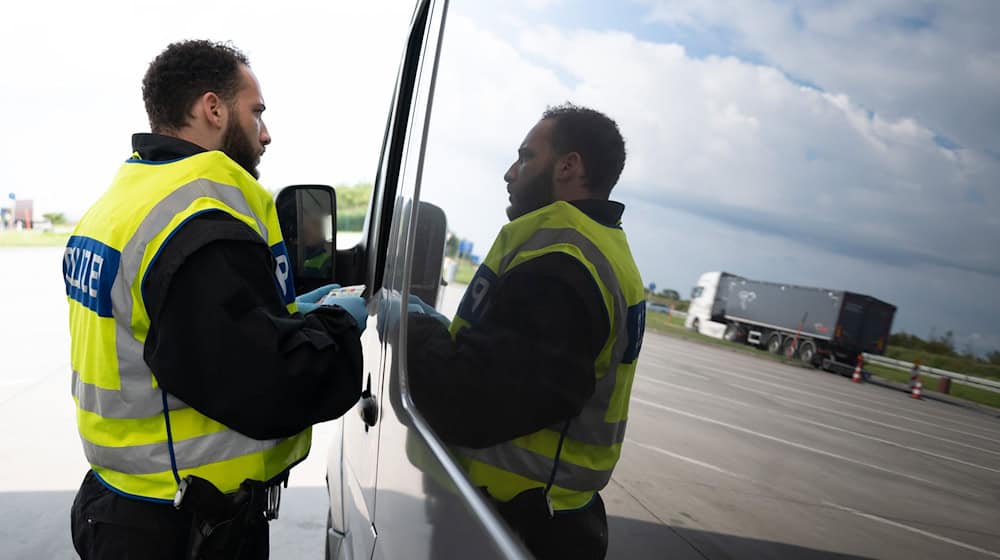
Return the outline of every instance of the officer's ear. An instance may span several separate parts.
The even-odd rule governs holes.
[[[554,179],[558,182],[565,182],[579,180],[585,178],[585,172],[582,157],[578,152],[570,152],[558,158],[555,167],[555,175]]]
[[[196,120],[200,119],[207,123],[213,129],[221,130],[225,128],[227,120],[229,117],[229,106],[215,93],[210,91],[204,93],[195,103],[194,115]]]

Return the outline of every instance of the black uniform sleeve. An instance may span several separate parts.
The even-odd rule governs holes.
[[[595,390],[594,362],[605,343],[610,327],[602,296],[594,280],[580,262],[567,255],[554,253],[523,263],[502,278],[480,323],[461,332],[454,343],[444,325],[426,316],[411,316],[407,346],[411,393],[418,408],[445,442],[475,448],[491,446],[561,422],[578,415]]]
[[[161,387],[208,417],[254,439],[287,438],[313,424],[339,417],[356,403],[361,389],[362,357],[358,328],[350,314],[339,308],[322,308],[307,315],[290,315],[281,300],[274,277],[274,262],[269,248],[252,229],[222,212],[202,215],[185,224],[163,248],[143,285],[151,323],[143,355]]]

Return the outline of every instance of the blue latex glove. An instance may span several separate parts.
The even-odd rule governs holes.
[[[378,316],[378,328],[380,332],[393,331],[397,330],[399,325],[400,317],[401,300],[398,294],[394,294],[380,298]],[[416,315],[425,314],[422,308],[416,301],[410,301],[407,306],[407,315]]]
[[[414,295],[410,295],[409,298],[408,312],[412,314],[414,306],[418,307],[421,313],[428,315],[436,319],[446,327],[450,327],[450,320],[445,316],[439,312],[433,307],[426,303],[420,298]]]
[[[304,315],[313,311],[319,307],[318,301],[327,295],[330,291],[342,287],[338,284],[329,284],[297,297],[296,300],[299,312]]]
[[[324,306],[339,306],[348,312],[354,319],[360,331],[363,332],[367,325],[368,316],[366,300],[360,296],[354,295],[343,295],[332,297],[324,302]]]
[[[299,304],[306,303],[315,304],[332,290],[342,287],[338,284],[329,284],[297,297],[295,301]]]

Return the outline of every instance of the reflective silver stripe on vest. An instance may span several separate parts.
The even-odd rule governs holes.
[[[553,459],[520,447],[510,441],[483,449],[475,449],[460,447],[455,448],[463,455],[475,459],[487,464],[541,483],[546,484],[552,472]],[[599,471],[560,460],[554,484],[565,489],[582,492],[599,490],[605,487],[610,480],[612,474],[612,470]]]
[[[81,409],[96,413],[105,418],[125,419],[150,417],[162,409],[161,391],[153,386],[152,373],[143,359],[143,344],[134,337],[131,327],[133,304],[130,288],[137,276],[148,244],[169,225],[176,215],[200,198],[209,198],[220,201],[236,211],[254,218],[264,240],[268,240],[268,231],[262,220],[252,212],[242,191],[237,187],[218,183],[201,178],[181,186],[163,199],[153,207],[121,252],[121,265],[113,283],[111,294],[116,333],[116,350],[121,389],[117,391],[98,388],[92,385],[80,382],[78,376],[74,376],[73,390]],[[182,408],[184,404],[168,395],[168,409]]]
[[[227,430],[219,432],[174,442],[174,452],[178,470],[190,469],[212,463],[218,462],[269,449],[279,445],[283,440],[254,440],[233,431]],[[91,464],[116,471],[136,475],[160,473],[172,470],[167,442],[153,444],[119,447],[100,446],[83,439],[83,446],[87,457]]]
[[[610,364],[607,373],[597,381],[594,394],[588,401],[578,417],[573,419],[567,432],[567,437],[583,443],[606,446],[622,443],[625,437],[626,420],[615,422],[605,422],[604,417],[608,410],[617,379],[617,370],[623,359],[628,343],[626,327],[626,301],[617,276],[606,256],[591,240],[575,229],[567,228],[554,228],[539,230],[520,246],[503,257],[499,264],[498,275],[503,275],[514,258],[522,252],[537,250],[557,244],[567,244],[575,246],[594,267],[599,277],[612,296],[614,317],[613,322],[615,341],[610,358]],[[563,426],[559,423],[549,428],[560,432]]]
[[[72,394],[78,400],[80,409],[99,415],[103,418],[126,419],[139,419],[152,417],[162,413],[162,399],[159,389],[149,388],[156,398],[141,398],[131,401],[125,400],[121,391],[103,388],[81,381],[79,373],[74,370],[72,376]],[[168,409],[172,411],[187,408],[186,404],[179,399],[168,394],[167,399]]]

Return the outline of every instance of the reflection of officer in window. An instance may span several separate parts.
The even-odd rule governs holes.
[[[410,389],[415,403],[441,438],[449,444],[474,485],[486,490],[504,519],[537,558],[603,559],[607,548],[607,519],[599,492],[609,482],[625,436],[629,395],[644,328],[644,288],[620,223],[625,206],[608,198],[625,164],[625,144],[615,122],[599,112],[571,104],[547,110],[519,147],[518,158],[504,176],[511,203],[507,211],[510,223],[504,226],[467,290],[449,330],[425,305],[424,315],[410,313],[408,340]],[[436,557],[451,557],[438,549]]]
[[[303,218],[300,234],[300,240],[303,259],[303,274],[306,278],[317,279],[332,279],[332,245],[326,238],[324,225],[325,218],[321,215],[307,213]]]

